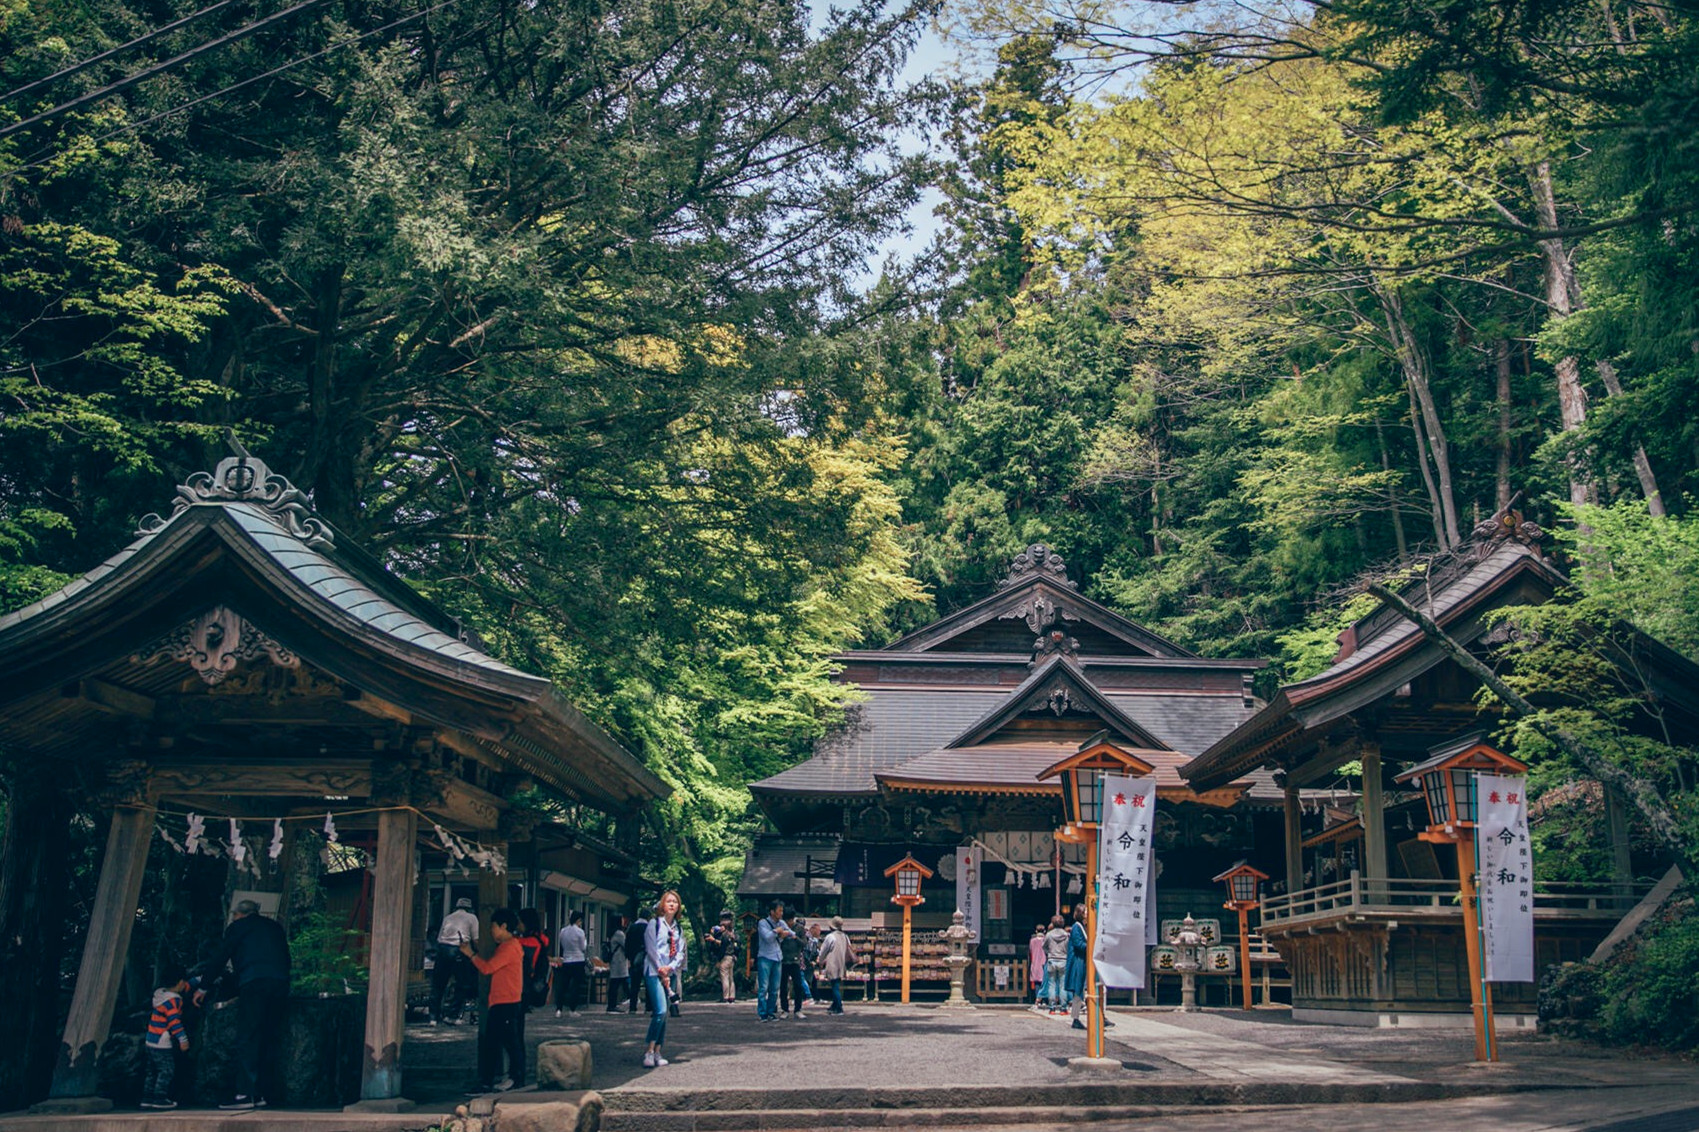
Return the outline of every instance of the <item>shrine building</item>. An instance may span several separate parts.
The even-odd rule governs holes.
[[[1426,802],[1399,774],[1500,728],[1507,718],[1496,700],[1483,707],[1479,682],[1416,625],[1385,604],[1342,632],[1335,662],[1315,676],[1281,686],[1273,697],[1179,769],[1181,778],[1202,794],[1270,773],[1284,796],[1285,829],[1280,855],[1261,858],[1263,870],[1299,880],[1262,901],[1261,931],[1290,969],[1294,1018],[1375,1026],[1468,1025],[1470,1000],[1455,854],[1419,838],[1429,821]],[[1515,630],[1490,616],[1497,609],[1550,602],[1569,583],[1540,550],[1541,529],[1508,508],[1478,526],[1470,541],[1404,587],[1403,598],[1423,611],[1452,639],[1483,660]],[[1588,884],[1546,882],[1535,853],[1535,969],[1587,958],[1671,864],[1654,852],[1632,852],[1628,803],[1597,783],[1581,782],[1564,796],[1593,801],[1610,863],[1610,879]],[[1601,642],[1601,650],[1634,686],[1648,688],[1661,716],[1629,720],[1629,727],[1683,746],[1699,742],[1699,666],[1647,636],[1622,627],[1627,646]],[[1349,763],[1360,766],[1361,800],[1328,810],[1325,827],[1306,831],[1305,797],[1337,780]],[[1537,987],[1530,983],[1493,984],[1495,1014],[1500,1028],[1531,1027]],[[1535,692],[1528,697],[1539,707],[1555,702]]]
[[[756,801],[778,832],[759,837],[747,859],[739,895],[754,899],[783,898],[877,925],[891,906],[892,884],[883,871],[909,852],[934,868],[916,924],[942,928],[956,906],[958,849],[977,850],[980,958],[1014,957],[1024,978],[1026,945],[1034,927],[1082,899],[1083,846],[1055,844],[1052,833],[1062,822],[1060,786],[1037,776],[1090,742],[1106,742],[1154,766],[1160,803],[1155,839],[1161,870],[1156,889],[1161,916],[1218,916],[1223,897],[1213,878],[1238,860],[1280,861],[1284,796],[1267,770],[1253,769],[1198,790],[1178,770],[1253,716],[1262,705],[1252,694],[1252,678],[1265,661],[1202,658],[1082,595],[1057,553],[1037,543],[1016,558],[994,594],[878,649],[840,654],[838,680],[855,685],[866,697],[849,707],[844,724],[817,744],[811,759],[750,786]],[[922,959],[921,980],[943,978]]]
[[[18,761],[47,770],[13,800],[27,805],[34,782],[57,776],[101,784],[111,820],[81,959],[51,1080],[51,1097],[98,1109],[102,1053],[119,999],[150,846],[159,832],[181,847],[184,815],[194,812],[231,859],[237,886],[264,887],[268,840],[336,828],[342,846],[365,846],[365,1038],[357,1097],[390,1108],[402,1099],[401,1050],[408,978],[418,981],[424,938],[460,883],[484,917],[519,898],[535,902],[552,886],[560,899],[615,905],[635,894],[597,872],[616,847],[559,833],[534,840],[538,817],[508,800],[536,786],[608,816],[615,841],[628,842],[640,810],[667,788],[623,747],[564,699],[550,681],[495,660],[453,620],[314,514],[306,496],[245,452],[182,484],[169,517],[147,516],[130,545],[60,591],[0,618],[0,740]],[[64,829],[47,820],[39,843],[13,845],[16,876],[48,876],[64,848]],[[511,892],[507,867],[528,867],[529,889]]]

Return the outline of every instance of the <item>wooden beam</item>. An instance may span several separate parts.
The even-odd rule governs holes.
[[[378,718],[409,725],[413,724],[413,716],[411,712],[387,700],[356,689],[353,695],[344,698],[344,702],[357,710]]]
[[[124,687],[100,679],[88,678],[67,686],[63,691],[64,698],[81,699],[96,709],[114,715],[150,720],[154,717],[156,702],[153,698]]]
[[[400,1099],[402,1087],[401,1053],[406,1009],[406,964],[414,889],[414,869],[417,816],[412,810],[386,810],[378,815],[378,840],[374,872],[369,971],[361,1093],[363,1102]]]
[[[94,1098],[100,1085],[98,1055],[109,1034],[135,919],[155,816],[152,806],[124,805],[114,810],[58,1062],[55,1067],[49,1096],[56,1098]]]
[[[443,800],[423,807],[427,812],[445,819],[448,823],[475,830],[488,831],[496,829],[502,813],[507,807],[505,801],[493,794],[458,780],[451,780],[443,787]]]
[[[271,761],[246,763],[176,760],[159,762],[152,765],[152,781],[158,795],[333,796],[368,797],[372,789],[372,760],[363,759],[334,760],[320,759],[295,763]]]
[[[359,703],[325,696],[303,696],[275,698],[263,695],[207,694],[161,697],[153,717],[162,727],[182,729],[211,725],[270,726],[324,726],[368,728],[373,726],[373,713],[362,709]]]

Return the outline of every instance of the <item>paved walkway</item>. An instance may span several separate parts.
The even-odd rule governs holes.
[[[1376,1030],[1292,1023],[1287,1012],[1112,1010],[1109,1052],[1124,1068],[1107,1080],[1084,1080],[1067,1069],[1068,1059],[1083,1053],[1084,1035],[1062,1019],[1007,1007],[948,1012],[932,1006],[852,1005],[848,1014],[759,1023],[751,1006],[689,1003],[669,1027],[668,1067],[650,1070],[640,1064],[647,1018],[593,1011],[556,1021],[551,1012],[529,1016],[528,1043],[571,1037],[592,1042],[595,1086],[607,1099],[610,1129],[669,1130],[816,1128],[875,1123],[887,1128],[994,1122],[1048,1130],[1086,1118],[1114,1130],[1141,1113],[1185,1132],[1244,1132],[1248,1129],[1415,1127],[1429,1120],[1523,1132],[1605,1128],[1614,1120],[1640,1119],[1610,1132],[1699,1132],[1699,1076],[1691,1062],[1633,1056],[1533,1035],[1506,1036],[1500,1066],[1473,1067],[1469,1032]],[[0,1115],[0,1132],[213,1132],[224,1129],[390,1132],[425,1128],[460,1101],[474,1078],[475,1030],[410,1026],[404,1048],[404,1083],[420,1110],[412,1115],[133,1113],[80,1122]],[[504,1097],[509,1104],[548,1099],[552,1094],[530,1092]]]

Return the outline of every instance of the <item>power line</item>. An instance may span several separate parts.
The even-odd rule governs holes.
[[[136,130],[278,74],[409,22],[425,17],[453,4],[457,0],[440,0],[432,6],[355,36],[337,42],[315,52],[296,58],[269,70],[149,117],[111,130],[92,139],[91,144],[97,144]],[[44,165],[51,158],[40,155],[14,169],[19,172]]]
[[[203,16],[211,14],[241,0],[218,0],[218,2],[124,43],[0,96],[0,102],[9,101],[81,72],[116,55],[147,43],[181,27]]]
[[[123,91],[176,65],[222,46],[238,41],[302,11],[322,4],[327,0],[304,0],[296,5],[250,24],[102,87],[79,96],[33,116],[0,128],[0,139],[81,106]]]

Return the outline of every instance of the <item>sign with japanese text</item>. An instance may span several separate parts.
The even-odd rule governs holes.
[[[956,895],[956,906],[964,915],[964,926],[977,937],[982,931],[981,884],[983,850],[978,845],[958,847],[955,851]]]
[[[1483,932],[1485,980],[1492,982],[1536,982],[1534,962],[1533,871],[1527,820],[1526,779],[1481,773],[1478,777],[1479,817],[1477,828],[1478,895]]]
[[[1156,783],[1153,776],[1134,778],[1108,774],[1103,776],[1102,813],[1099,842],[1097,932],[1093,956],[1101,983],[1109,987],[1142,988],[1146,985],[1147,944],[1153,943],[1155,925],[1154,884],[1155,863],[1152,842],[1156,805]]]

